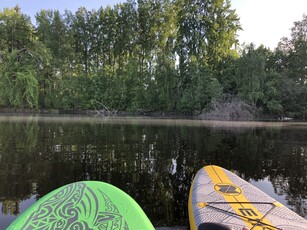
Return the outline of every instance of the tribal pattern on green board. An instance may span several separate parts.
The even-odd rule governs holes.
[[[84,181],[70,184],[57,189],[49,193],[35,203],[17,218],[8,228],[8,230],[23,229],[42,229],[46,230],[57,229],[93,229],[116,230],[131,230],[136,229],[153,230],[154,228],[146,215],[139,205],[127,194],[114,186],[103,182],[91,181]]]
[[[76,183],[66,186],[39,206],[37,211],[31,213],[26,223],[22,227],[22,229],[78,229],[86,229],[94,227],[100,229],[129,229],[123,217],[119,214],[118,210],[106,194],[98,189],[94,191],[83,183]],[[98,211],[98,207],[105,207],[104,212]],[[91,210],[95,210],[95,212],[88,212],[89,208]]]

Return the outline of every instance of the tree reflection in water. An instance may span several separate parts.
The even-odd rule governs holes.
[[[202,125],[186,125],[179,123],[167,124],[144,124],[140,121],[135,121],[133,125],[117,122],[63,122],[59,121],[49,122],[38,120],[32,120],[12,121],[8,119],[0,122],[0,199],[1,205],[0,222],[6,226],[21,212],[32,203],[31,199],[38,199],[55,188],[68,183],[81,180],[96,180],[108,182],[120,188],[132,196],[141,206],[156,226],[188,225],[187,203],[190,184],[195,173],[205,164],[216,164],[234,171],[247,180],[259,180],[268,179],[271,183],[277,196],[292,209],[303,217],[307,218],[307,206],[306,202],[307,190],[307,126],[288,126],[276,127],[268,125],[261,127],[247,126],[243,127],[221,127]]]

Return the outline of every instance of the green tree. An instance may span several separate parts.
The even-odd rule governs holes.
[[[241,99],[245,100],[250,103],[254,106],[257,106],[261,101],[263,97],[264,93],[263,89],[264,81],[266,77],[265,64],[265,56],[263,46],[255,50],[255,45],[251,44],[245,48],[240,59],[238,59],[237,64],[238,66],[236,76],[236,84],[238,88],[238,95]]]
[[[235,10],[231,9],[230,1],[218,0],[203,1],[199,0],[182,0],[178,2],[180,8],[179,13],[178,26],[179,30],[177,42],[179,50],[178,54],[181,60],[180,63],[182,64],[189,59],[189,55],[194,55],[199,63],[207,64],[214,70],[218,63],[223,58],[233,53],[232,49],[233,45],[237,44],[236,35],[237,32],[240,28],[238,15],[237,17]]]
[[[69,34],[67,26],[63,17],[58,10],[52,11],[54,10],[42,10],[35,15],[37,27],[36,25],[36,35],[42,43],[44,43],[47,48],[52,52],[53,60],[53,67],[59,71],[67,62],[72,51],[71,44],[73,42]]]
[[[307,88],[306,84],[307,78],[306,79],[307,74],[306,65],[307,61],[306,57],[307,51],[307,35],[306,31],[307,25],[307,16],[303,15],[302,21],[295,22],[293,27],[291,30],[291,38],[282,38],[278,45],[277,49],[275,51],[275,68],[277,72],[281,74],[280,80],[280,84],[278,88],[280,92],[280,102],[283,108],[283,114],[290,116],[296,116],[301,117],[306,116],[307,110]]]
[[[0,96],[1,97],[0,101],[2,106],[11,107],[23,108],[25,107],[29,108],[38,107],[38,97],[39,87],[34,63],[29,63],[28,59],[35,61],[37,61],[32,59],[32,53],[28,50],[25,49],[21,50],[15,50],[11,53],[6,56],[4,60],[5,62],[1,69],[0,88],[1,93]]]
[[[103,67],[108,66],[110,66],[106,68],[112,67],[113,73],[115,72],[115,68],[114,63],[115,62],[114,55],[114,47],[115,37],[116,29],[115,31],[116,20],[115,13],[113,9],[109,6],[105,9],[101,9],[99,12],[99,23],[101,26],[100,31],[101,41],[101,45],[100,49],[102,54],[102,58],[101,62]]]
[[[207,67],[203,67],[199,66],[196,57],[189,63],[188,62],[188,67],[187,72],[193,77],[189,78],[190,81],[187,88],[183,92],[182,96],[180,99],[178,106],[179,111],[187,113],[190,113],[194,111],[201,111],[210,103],[212,99],[218,99],[222,92],[222,89],[218,81],[214,76],[212,70]]]
[[[16,7],[12,9],[5,9],[0,15],[1,24],[0,29],[2,31],[10,31],[9,35],[1,37],[1,46],[0,76],[1,105],[6,107],[31,108],[38,108],[39,96],[41,94],[40,85],[41,78],[48,70],[50,62],[50,55],[43,44],[34,39],[33,28],[29,18],[21,13],[19,7]]]
[[[6,52],[13,52],[15,49],[18,50],[30,45],[32,39],[33,29],[31,22],[29,17],[21,13],[20,9],[17,4],[17,6],[11,9],[5,7],[4,11],[0,11],[0,30],[1,34],[0,41],[0,50]]]
[[[307,15],[303,15],[303,17],[302,21],[300,21],[294,22],[294,26],[291,30],[291,38],[292,36],[291,42],[292,48],[289,53],[289,68],[291,72],[289,77],[293,79],[300,84],[303,85],[307,83],[307,70],[306,66],[307,60]]]

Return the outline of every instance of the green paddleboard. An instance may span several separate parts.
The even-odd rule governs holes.
[[[152,230],[154,228],[147,216],[138,204],[127,194],[121,190],[107,183],[95,181],[83,181],[66,185],[55,190],[49,193],[40,199],[31,206],[14,221],[7,229],[95,229],[118,230],[137,229]]]

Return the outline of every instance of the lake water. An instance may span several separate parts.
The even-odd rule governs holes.
[[[63,185],[80,180],[96,180],[108,182],[120,188],[132,196],[141,206],[156,227],[167,226],[188,226],[187,204],[190,184],[196,172],[206,164],[216,164],[235,172],[297,213],[307,219],[307,123],[263,122],[227,122],[132,118],[109,119],[72,116],[55,117],[39,116],[0,116],[0,229],[4,229],[21,213],[38,199],[49,192]]]

